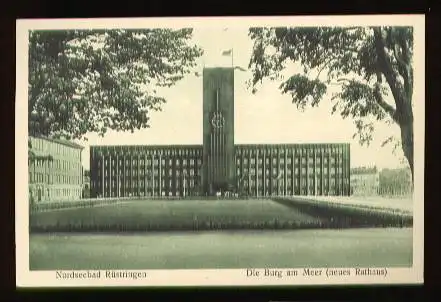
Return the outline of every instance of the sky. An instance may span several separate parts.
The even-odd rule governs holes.
[[[404,165],[402,152],[400,148],[394,154],[392,145],[381,146],[382,142],[390,135],[401,136],[397,125],[387,125],[383,122],[376,122],[375,127],[374,139],[369,146],[361,146],[356,138],[352,138],[356,130],[353,120],[341,118],[339,114],[331,115],[331,106],[330,95],[325,96],[319,107],[309,108],[302,112],[293,104],[290,96],[281,94],[278,88],[280,82],[265,81],[253,96],[245,81],[251,79],[251,71],[241,71],[235,70],[235,144],[253,143],[257,144],[284,143],[351,143],[351,167],[376,165],[379,169],[400,167]],[[93,134],[87,134],[88,141],[80,143],[85,147],[82,156],[82,162],[85,169],[89,169],[89,145],[96,145],[198,144],[202,144],[202,77],[197,77],[192,73],[173,86],[161,91],[167,101],[160,112],[151,112],[150,128],[131,133],[110,131],[103,137]],[[252,50],[252,43],[246,28],[208,28],[195,28],[193,34],[193,42],[204,49],[204,54],[199,60],[195,71],[202,72],[203,67],[226,67],[232,65],[232,57],[222,56],[224,50],[233,49],[233,64],[247,69]],[[290,72],[294,73],[298,67],[294,66]]]

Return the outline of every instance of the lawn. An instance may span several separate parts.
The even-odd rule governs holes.
[[[65,233],[51,234],[30,234],[30,270],[83,269],[199,269],[222,268],[262,268],[337,267],[408,267],[412,265],[412,228],[377,228],[375,229],[313,230],[244,231],[143,233],[135,234],[69,234]]]
[[[157,231],[164,230],[168,231],[172,230],[243,229],[277,229],[284,228],[289,229],[298,228],[319,227],[325,222],[321,219],[304,214],[297,210],[270,200],[139,200],[93,207],[62,209],[30,214],[30,232],[53,231],[140,231],[153,230]]]

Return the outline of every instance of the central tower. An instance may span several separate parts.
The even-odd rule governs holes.
[[[235,185],[234,144],[234,68],[205,68],[203,72],[203,173],[202,177],[204,193],[212,194],[216,191],[229,189]]]

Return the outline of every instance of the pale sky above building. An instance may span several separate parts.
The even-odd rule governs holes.
[[[280,83],[267,81],[258,87],[258,91],[254,96],[246,86],[246,82],[252,76],[250,71],[235,71],[235,144],[250,143],[351,143],[351,166],[377,165],[379,168],[403,166],[401,148],[394,155],[392,145],[381,147],[381,143],[390,135],[401,136],[397,125],[390,126],[382,122],[377,122],[373,141],[369,147],[360,145],[357,138],[353,138],[356,129],[352,119],[343,120],[339,114],[331,115],[332,103],[328,94],[318,108],[307,108],[303,113],[292,104],[290,95],[282,95],[278,87]],[[84,168],[89,170],[89,145],[137,145],[160,144],[202,144],[202,77],[197,77],[192,73],[172,87],[161,91],[167,101],[161,112],[151,112],[150,128],[131,133],[110,131],[103,137],[93,134],[87,134],[88,142],[80,142],[84,147],[82,158]],[[231,66],[231,57],[221,55],[222,51],[233,48],[234,65],[247,69],[252,49],[252,42],[245,27],[231,28],[205,28],[194,28],[194,42],[204,49],[204,55],[198,62],[198,67],[194,70],[202,72],[203,66],[208,67]],[[296,73],[295,67],[289,72]]]

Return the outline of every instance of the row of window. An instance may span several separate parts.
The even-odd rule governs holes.
[[[167,180],[173,181],[171,180],[178,181],[184,181],[184,177],[178,178],[171,176],[167,176],[159,178],[160,177],[121,177],[117,178],[113,177],[107,177],[109,176],[101,178],[101,177],[97,178],[97,183],[106,182],[110,181],[110,180],[121,183],[128,182],[150,182],[161,179],[162,180],[169,181]],[[189,181],[194,180],[201,179],[201,175],[195,175],[191,176],[185,177],[185,181]]]
[[[122,157],[122,158],[127,157],[134,157],[132,158],[141,157],[160,157],[158,156],[165,157],[174,157],[179,156],[183,157],[198,156],[202,156],[202,145],[201,149],[171,150],[167,150],[155,149],[157,150],[140,149],[124,148],[123,146],[121,150],[109,150],[104,147],[92,147],[91,152],[95,156],[99,157],[103,156]]]
[[[145,191],[131,190],[129,189],[124,191],[118,192],[114,191],[108,192],[110,191],[101,192],[99,192],[95,195],[99,198],[106,197],[126,197],[141,196],[139,197],[146,196],[180,196],[181,192],[179,191],[161,191],[158,189],[152,192],[151,190],[146,192]],[[197,195],[192,191],[185,191],[185,196]],[[184,193],[182,193],[183,196],[184,194]]]
[[[254,165],[237,166],[237,170],[239,171],[243,171],[256,170],[256,168],[260,170],[264,169],[268,170],[272,168],[272,170],[289,171],[290,171],[294,168],[290,165],[286,166],[282,165],[262,166],[257,166],[253,164]],[[345,168],[344,170],[349,172],[349,171],[348,167],[344,167],[341,165],[334,164],[330,165],[326,164],[322,166],[323,165],[316,165],[312,164],[308,165],[304,164],[306,165],[297,165],[296,164],[295,169],[299,169],[299,167],[303,169],[314,170],[318,170],[322,168],[324,169],[322,170],[335,170],[337,167],[341,169]]]
[[[315,154],[313,149],[305,150],[307,149],[302,149],[296,150],[290,149],[270,150],[265,151],[266,155],[270,157],[286,156],[302,156],[319,157],[323,156],[323,157],[343,155],[344,151],[341,149],[328,150],[320,149],[316,149]],[[192,150],[164,151],[156,151],[152,152],[140,150],[137,154],[132,155],[133,157],[160,157],[158,156],[167,157],[181,157],[198,156],[202,156],[201,151]],[[264,154],[264,150],[254,149],[245,150],[237,149],[234,154],[239,157],[244,156],[261,156]],[[112,154],[109,156],[115,157],[117,156],[122,157],[127,157],[131,156],[131,155],[125,154],[117,155],[119,154]],[[99,157],[103,156],[99,151],[93,149],[92,153]],[[110,155],[103,155],[108,156]]]
[[[236,149],[236,156],[252,156],[261,155],[265,152],[267,156],[276,156],[285,155],[293,156],[291,155],[300,156],[304,156],[308,155],[310,156],[314,156],[314,151],[316,156],[325,156],[342,155],[345,151],[341,148],[329,148],[313,147],[315,148],[303,149],[305,148],[297,149],[290,148],[280,149],[268,149],[264,150],[260,149]]]
[[[72,161],[57,159],[55,159],[51,161],[49,160],[36,160],[34,164],[37,169],[40,168],[45,168],[63,170],[73,170],[78,171],[79,174],[81,170],[81,163],[77,161]]]
[[[30,189],[30,198],[32,198],[36,201],[53,200],[61,198],[66,198],[77,199],[81,197],[82,191],[80,188],[32,188],[34,189]]]
[[[292,169],[282,169],[272,168],[272,176],[278,176],[280,172],[280,175],[282,177],[284,176],[286,170],[286,175],[291,176],[292,174]],[[314,169],[306,169],[306,167],[301,168],[302,175],[311,174],[322,174],[322,170],[321,167],[317,167]],[[256,168],[247,169],[249,168],[244,168],[243,170],[237,169],[237,176],[244,175],[248,175],[252,176],[256,174]],[[323,169],[323,174],[328,174],[330,170],[330,175],[339,174],[343,174],[343,169],[340,165],[340,167],[335,167],[331,170],[327,169]],[[263,175],[263,169],[259,168],[257,172],[258,177]],[[270,169],[265,169],[265,175],[270,176]],[[299,167],[295,167],[294,174],[299,174]]]
[[[167,162],[169,166],[175,165],[176,166],[194,166],[196,162],[199,167],[202,163],[202,159],[161,159],[161,165],[165,166]],[[129,161],[131,160],[125,159],[125,166],[152,166],[150,165],[159,166],[159,159],[150,160],[152,159],[143,160],[145,159]],[[256,164],[256,158],[237,158],[236,161],[238,165],[246,165],[250,163],[252,165]],[[285,158],[272,158],[272,164],[275,165],[279,164],[284,166],[285,162]],[[104,165],[105,167],[109,166],[110,162],[108,159],[104,159]],[[331,164],[335,164],[337,160],[334,156],[329,161]],[[259,165],[263,165],[263,158],[258,158],[257,161]],[[315,161],[316,164],[321,165],[321,159],[319,156]],[[286,161],[287,165],[292,164],[292,158],[287,158]],[[309,158],[308,163],[314,165],[314,158]],[[301,161],[302,164],[306,164],[306,158],[302,156]],[[265,158],[265,162],[268,166],[270,163],[270,158]],[[323,160],[323,164],[327,164],[329,159],[325,157]],[[298,157],[294,159],[296,164],[298,164],[300,159]],[[113,167],[116,163],[116,160],[112,159],[111,163]],[[118,161],[120,166],[122,166],[124,161],[122,159]],[[343,161],[342,158],[338,158],[339,163]],[[98,165],[100,166],[101,161],[98,161]]]
[[[335,186],[336,184],[340,186],[345,186],[349,184],[347,180],[341,180],[336,182],[335,179],[330,179],[329,181],[324,179],[323,184],[326,185]],[[243,181],[242,187],[246,187],[256,187],[256,182],[255,180],[252,180],[248,181]],[[305,187],[307,184],[305,179],[302,179],[299,183],[299,181],[295,181],[294,184],[298,186],[300,182],[300,187]],[[284,188],[285,184],[283,180],[282,180],[277,183],[273,183],[272,185],[273,187],[277,187],[279,186]],[[286,183],[287,187],[291,187],[292,185],[292,180],[288,180]],[[313,179],[309,180],[309,185],[313,187],[315,186]],[[263,182],[262,180],[258,180],[257,184],[261,187],[263,186]],[[264,184],[268,187],[270,186],[270,183],[267,179]],[[316,183],[318,187],[319,186],[321,185],[321,181],[317,181]],[[239,180],[238,182],[238,186],[242,186]]]
[[[120,182],[118,186],[122,189],[129,188],[159,188],[159,181],[155,180],[157,181],[151,182],[138,181],[126,182]],[[175,181],[175,182],[162,180],[161,183],[161,187],[182,187],[184,186],[184,182],[179,181]],[[100,189],[104,188],[105,189],[110,187],[113,188],[117,188],[118,184],[114,181],[110,182],[106,181],[103,186],[99,182],[96,187],[96,188]],[[196,186],[198,182],[192,179],[185,182],[185,186],[191,188]]]
[[[270,162],[270,159],[271,158],[266,157],[265,160],[265,164],[269,165],[271,161],[273,165],[275,165],[279,164],[284,165],[285,163],[285,158],[283,157],[278,158],[274,156]],[[238,157],[240,158],[236,158],[236,162],[239,166],[242,162],[243,165],[252,164],[256,164],[256,158],[248,158],[246,157],[242,158]],[[308,160],[309,165],[310,164],[314,164],[314,159],[316,164],[321,164],[321,157],[314,158],[309,156]],[[294,160],[295,164],[299,164],[300,160],[302,164],[306,164],[307,158],[305,157],[295,157]],[[330,157],[329,160],[330,164],[335,164],[337,160],[342,163],[343,159],[343,158]],[[286,158],[286,162],[288,165],[292,164],[292,159],[293,158],[290,157]],[[263,158],[257,158],[257,162],[259,165],[263,165]],[[328,163],[328,156],[323,158],[323,163]]]
[[[30,172],[29,173],[29,183],[36,183],[57,184],[67,184],[71,185],[80,184],[82,183],[82,177],[80,176],[62,175],[58,174],[54,175],[53,174],[34,172],[36,173]]]
[[[166,162],[166,159],[162,159],[161,162],[161,166],[165,166],[167,162],[169,166],[172,166],[174,163],[176,166],[180,166],[182,161],[182,166],[194,166],[196,162],[198,166],[202,165],[202,160],[200,159],[192,159],[182,160],[178,159],[174,160],[169,158]],[[159,160],[154,158],[153,162],[150,158],[146,160],[142,159],[138,162],[138,160],[132,160],[132,164],[128,158],[125,162],[125,166],[152,166],[152,162],[154,166],[159,166]],[[107,158],[104,161],[104,166],[107,167],[109,166],[110,162]],[[111,165],[114,166],[116,165],[116,160],[111,160]],[[122,160],[118,160],[119,164],[119,166],[122,166],[124,161]],[[101,166],[101,161],[97,161],[98,166]]]
[[[119,175],[122,176],[141,176],[150,175],[159,176],[159,169],[154,169],[153,171],[150,167],[146,169],[139,168],[131,169],[122,169],[118,171],[115,169],[110,170],[110,174],[113,176]],[[170,176],[174,175],[178,176],[183,175],[195,175],[199,169],[195,168],[191,169],[184,168],[180,170],[169,168],[161,168],[161,175],[165,177],[167,173]],[[240,175],[249,175],[247,174],[255,175],[256,171],[256,167],[251,167],[251,170],[246,167],[242,169],[237,168],[237,174]],[[279,172],[283,175],[286,171],[287,175],[292,175],[292,167],[288,167],[288,169],[284,170],[284,167],[272,167],[273,174],[277,175]],[[317,166],[308,168],[306,167],[302,167],[302,174],[306,174],[307,170],[310,173],[316,173],[321,174],[322,168]],[[331,168],[331,173],[338,172],[336,173],[343,174],[343,167],[334,165]],[[257,170],[258,175],[262,175],[264,170],[260,166]],[[109,168],[104,170],[104,176],[109,176]],[[294,173],[299,174],[299,167],[295,167]],[[326,166],[323,170],[324,174],[328,174],[328,169]],[[102,171],[98,169],[97,174],[98,176],[102,176]],[[265,174],[268,175],[270,174],[270,170],[268,167]]]
[[[151,169],[143,170],[131,170],[121,171],[121,170],[117,172],[115,168],[110,171],[110,175],[113,177],[118,175],[124,177],[124,176],[129,177],[134,177],[159,176],[159,170],[157,169],[152,171]],[[175,172],[171,169],[165,170],[167,169],[161,169],[161,176],[165,177],[166,176],[170,177],[175,176],[180,177],[178,176],[184,175],[190,177],[199,174],[197,169],[183,169],[181,174],[181,170],[175,170]],[[102,177],[103,175],[108,178],[109,174],[109,170],[105,169],[104,174],[99,169],[97,172],[97,177]]]

